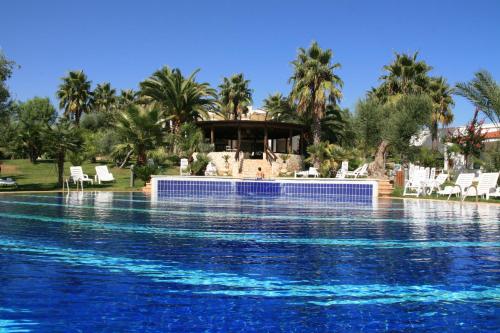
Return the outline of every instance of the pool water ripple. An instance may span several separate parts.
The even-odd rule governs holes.
[[[152,201],[142,194],[94,193],[72,193],[68,196],[59,194],[0,196],[0,332],[35,331],[47,332],[60,331],[213,332],[266,331],[329,332],[396,331],[491,332],[500,327],[500,206],[417,201],[389,200],[366,205],[352,205],[318,201],[307,204],[300,200],[281,200],[277,198],[239,197],[192,199],[175,197],[164,201]]]

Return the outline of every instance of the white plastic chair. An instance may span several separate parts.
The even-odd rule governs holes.
[[[111,182],[115,181],[113,174],[109,172],[108,168],[105,164],[100,166],[96,166],[95,168],[96,174],[94,178],[94,180],[100,184],[102,183],[100,182]]]
[[[348,176],[356,178],[362,176],[367,176],[368,172],[367,174],[368,163],[365,163],[353,171],[348,171],[344,174],[347,178]]]
[[[79,182],[83,190],[83,186],[84,182],[88,182],[92,184],[93,184],[93,180],[92,179],[88,177],[88,175],[83,173],[83,170],[81,166],[74,166],[70,167],[70,177],[74,183],[78,185]]]
[[[185,176],[190,174],[189,171],[189,166],[188,159],[181,159],[180,162],[180,174],[181,176]]]
[[[205,176],[217,176],[217,169],[214,163],[210,162],[207,165],[205,172]]]
[[[462,200],[469,196],[476,196],[476,202],[479,196],[485,196],[488,201],[492,192],[495,196],[497,183],[499,176],[499,172],[495,173],[483,173],[479,175],[478,185],[470,185],[463,194]]]
[[[320,174],[316,168],[312,167],[310,167],[308,171],[308,177],[311,176],[315,177],[316,178],[320,176]]]
[[[341,167],[337,172],[336,174],[336,178],[343,179],[348,171],[348,161],[342,161]]]
[[[438,196],[439,195],[448,195],[448,201],[452,194],[454,194],[458,196],[462,196],[472,184],[472,182],[474,178],[474,173],[461,173],[457,178],[455,185],[450,186],[446,186],[443,190],[437,191]]]

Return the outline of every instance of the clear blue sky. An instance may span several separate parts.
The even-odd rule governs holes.
[[[334,60],[343,64],[339,74],[345,82],[342,105],[351,109],[370,87],[376,85],[382,66],[392,60],[394,51],[407,52],[419,51],[422,58],[435,68],[431,74],[445,76],[451,84],[472,79],[474,71],[486,68],[500,82],[500,0],[457,1],[313,1],[272,1],[69,1],[5,0],[0,5],[0,46],[8,57],[21,65],[8,83],[15,98],[22,100],[35,96],[48,96],[55,102],[55,92],[62,76],[69,70],[83,69],[94,84],[107,81],[117,88],[137,88],[138,83],[163,65],[178,67],[187,74],[197,68],[202,68],[198,78],[216,87],[224,76],[242,72],[251,80],[251,87],[254,91],[254,104],[259,107],[267,94],[279,91],[287,94],[290,88],[287,82],[292,70],[290,62],[295,56],[299,47],[307,47],[313,39],[334,52]],[[455,106],[456,124],[466,123],[471,117],[473,107],[466,101],[457,97]]]

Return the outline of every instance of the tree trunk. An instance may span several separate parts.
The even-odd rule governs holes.
[[[438,124],[439,123],[435,122],[430,126],[432,126],[431,130],[432,146],[432,151],[437,151],[438,149],[438,142],[439,144],[438,137]]]
[[[137,156],[137,165],[145,165],[147,161],[146,152],[143,150],[139,150]]]
[[[81,116],[81,112],[80,110],[76,110],[75,113],[75,124],[78,128],[79,126],[79,124]]]
[[[389,144],[386,140],[383,140],[378,147],[376,152],[374,161],[369,164],[368,168],[368,172],[370,176],[377,178],[386,178],[385,173],[385,155],[388,148]]]
[[[58,183],[59,187],[63,186],[63,181],[64,181],[63,177],[64,173],[64,167],[65,153],[64,151],[60,151],[57,155]]]
[[[128,161],[130,157],[133,152],[133,149],[131,149],[127,154],[125,158],[119,167],[120,169],[123,168]]]
[[[233,112],[234,120],[238,120],[238,107],[236,103],[233,103]]]
[[[38,153],[36,149],[32,147],[31,146],[29,153],[30,162],[34,164],[36,164],[37,159],[38,157]]]
[[[320,143],[321,141],[321,123],[319,118],[318,117],[314,117],[311,128],[313,139],[313,144],[316,145]],[[313,163],[314,167],[318,169],[320,166],[320,162],[316,157]]]

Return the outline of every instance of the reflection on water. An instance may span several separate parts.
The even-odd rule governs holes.
[[[0,197],[0,330],[66,331],[70,329],[85,331],[170,331],[181,332],[214,331],[401,331],[491,331],[498,327],[497,311],[500,300],[499,273],[500,229],[500,207],[494,205],[453,203],[421,200],[380,200],[373,204],[356,204],[267,197],[170,198],[153,202],[141,193],[71,192],[63,195],[12,195]]]

